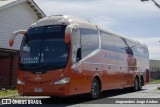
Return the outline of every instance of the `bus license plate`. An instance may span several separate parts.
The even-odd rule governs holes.
[[[42,88],[36,88],[35,87],[34,92],[42,92]]]

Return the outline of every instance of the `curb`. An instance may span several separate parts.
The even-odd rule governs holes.
[[[20,95],[18,94],[14,94],[12,95],[4,96],[0,97],[0,99],[13,97],[18,96]]]

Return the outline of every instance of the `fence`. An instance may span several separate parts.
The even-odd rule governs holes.
[[[155,72],[151,71],[150,74],[151,79],[157,80],[160,79],[160,71],[159,70],[157,71],[153,71]]]

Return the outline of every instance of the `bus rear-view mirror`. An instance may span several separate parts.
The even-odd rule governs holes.
[[[19,30],[14,32],[11,34],[11,36],[9,42],[9,46],[12,47],[14,43],[15,37],[19,34],[23,34],[23,36],[26,32],[26,30]]]

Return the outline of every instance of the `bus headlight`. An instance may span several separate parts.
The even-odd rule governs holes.
[[[17,84],[20,85],[24,85],[25,83],[19,79],[17,79]]]
[[[66,78],[62,78],[62,79],[55,82],[54,84],[57,84],[55,85],[60,84],[65,84],[69,83],[70,79],[70,77],[64,77]]]

